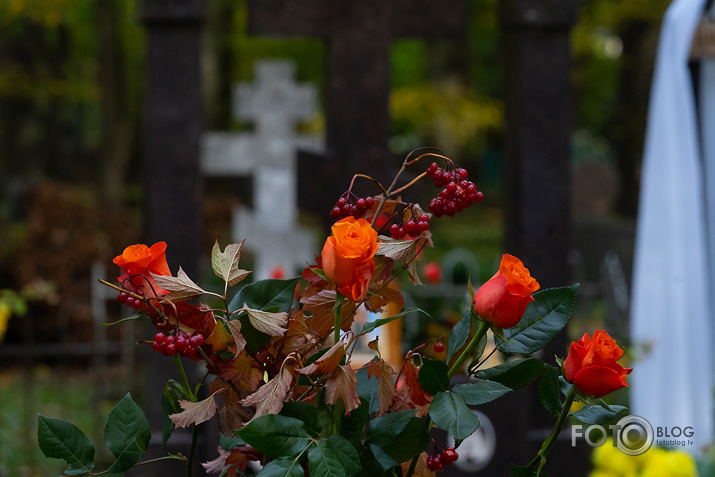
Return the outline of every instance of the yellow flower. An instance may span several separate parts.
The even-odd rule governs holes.
[[[8,322],[12,314],[11,308],[8,304],[4,302],[0,302],[0,341],[2,341],[7,329]]]
[[[626,455],[613,445],[613,441],[610,437],[604,445],[594,449],[592,456],[595,470],[600,471],[603,477],[607,475],[615,477],[635,477],[639,475],[640,461],[637,457]],[[590,477],[595,477],[593,472]]]
[[[653,448],[648,450],[644,456],[647,457],[641,476],[646,477],[697,477],[697,472],[695,463],[691,456],[684,451],[674,450],[668,450],[657,448]]]

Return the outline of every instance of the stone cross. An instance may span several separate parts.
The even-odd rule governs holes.
[[[322,149],[320,139],[314,136],[296,134],[294,130],[296,122],[310,118],[316,112],[316,92],[312,85],[294,83],[294,66],[291,62],[266,60],[257,63],[255,84],[238,84],[234,89],[233,112],[235,119],[254,122],[255,128],[253,133],[212,132],[205,135],[202,142],[202,172],[208,176],[253,176],[253,210],[240,206],[233,213],[232,240],[246,240],[245,247],[255,255],[254,272],[257,279],[267,278],[278,268],[291,275],[313,259],[317,252],[312,234],[298,225],[298,210],[297,206],[298,186],[296,148],[318,152]]]
[[[366,173],[381,181],[391,179],[390,168],[389,139],[390,45],[393,38],[412,37],[459,37],[465,33],[466,5],[465,0],[443,0],[439,2],[421,0],[249,0],[249,33],[253,35],[274,36],[309,36],[322,38],[325,42],[325,112],[327,161],[314,156],[308,168],[310,174],[303,177],[309,190],[317,192],[310,197],[312,202],[318,202],[326,215],[346,186],[355,172]]]

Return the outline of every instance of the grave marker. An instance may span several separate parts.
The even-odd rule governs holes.
[[[358,172],[368,174],[383,182],[390,178],[390,157],[388,142],[390,132],[389,111],[390,71],[390,43],[394,38],[415,37],[459,37],[465,33],[466,5],[465,0],[444,0],[440,2],[425,0],[331,0],[249,0],[249,34],[260,36],[300,36],[319,37],[325,40],[325,107],[327,159],[308,154],[301,162],[307,172],[301,176],[302,189],[310,192],[310,197],[300,197],[300,205],[327,214],[353,175]]]
[[[202,142],[202,172],[208,176],[253,176],[253,210],[239,205],[233,212],[232,239],[238,241],[246,239],[245,247],[255,256],[254,273],[257,279],[268,278],[278,267],[290,274],[315,258],[316,246],[311,232],[298,226],[298,210],[297,206],[298,186],[296,148],[319,152],[321,148],[321,140],[315,136],[295,134],[295,123],[308,119],[316,112],[316,93],[312,85],[294,83],[294,66],[290,61],[266,61],[256,63],[256,84],[238,84],[234,91],[233,113],[236,119],[251,121],[256,125],[253,133],[213,132],[205,135]]]

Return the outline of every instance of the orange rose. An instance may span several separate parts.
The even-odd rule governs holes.
[[[165,255],[167,245],[164,241],[155,243],[150,248],[143,244],[137,244],[126,247],[122,254],[114,258],[113,262],[121,268],[123,274],[117,278],[124,288],[147,297],[165,296],[169,292],[159,288],[151,276],[151,272],[157,275],[171,275]]]
[[[574,385],[581,392],[597,398],[601,397],[623,387],[627,387],[626,376],[633,370],[629,368],[624,368],[615,362],[622,357],[624,352],[604,330],[598,330],[594,334],[592,339],[587,332],[576,342],[571,343],[569,353],[563,365],[566,380]]]
[[[478,289],[473,299],[475,312],[483,319],[501,328],[510,328],[518,324],[522,317],[528,304],[534,300],[531,294],[538,290],[540,286],[536,280],[531,277],[528,270],[519,259],[508,254],[504,254],[502,258],[498,272]]]
[[[379,246],[377,239],[377,233],[364,218],[356,219],[351,215],[333,224],[331,229],[333,235],[327,238],[322,251],[322,266],[327,277],[337,285],[338,291],[346,297],[356,302],[362,301],[366,296],[369,283],[375,270],[374,256]]]

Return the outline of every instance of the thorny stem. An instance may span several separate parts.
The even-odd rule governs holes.
[[[485,321],[482,321],[476,331],[472,339],[449,370],[448,373],[448,377],[452,378],[461,367],[466,360],[472,353],[482,338],[485,334],[489,327],[489,323]]]
[[[570,411],[571,406],[575,397],[576,391],[576,387],[572,386],[567,394],[560,413],[550,435],[548,437],[544,442],[541,448],[534,459],[529,463],[527,467],[532,468],[538,464],[537,477],[546,462],[546,458],[556,441],[565,423]]]

